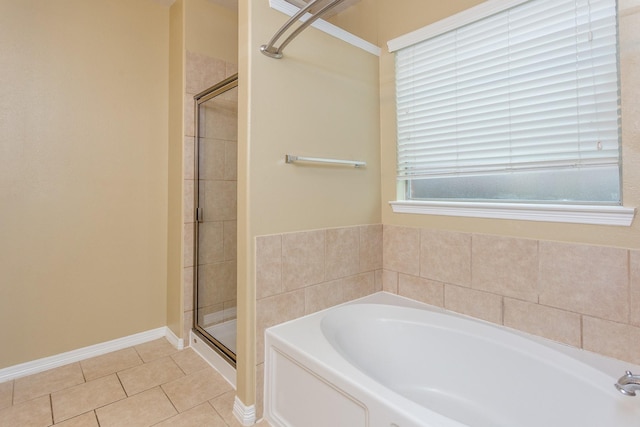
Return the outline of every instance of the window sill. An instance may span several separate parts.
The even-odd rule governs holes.
[[[626,226],[631,226],[635,213],[635,208],[619,206],[569,205],[541,204],[495,203],[432,201],[391,201],[391,205],[394,213],[403,213],[467,217],[505,219],[537,221],[588,224]]]

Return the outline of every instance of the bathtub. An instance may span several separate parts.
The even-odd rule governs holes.
[[[449,312],[383,292],[270,328],[265,332],[265,417],[273,427],[561,427],[640,427],[640,398],[622,396],[613,385],[626,369],[640,371],[638,367]]]

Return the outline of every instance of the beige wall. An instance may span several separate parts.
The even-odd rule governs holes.
[[[254,404],[256,339],[255,332],[255,236],[294,231],[379,223],[380,215],[378,108],[378,58],[314,29],[308,29],[287,47],[284,58],[277,61],[259,53],[259,46],[267,42],[288,18],[282,14],[269,8],[266,0],[240,2],[240,107],[238,200],[239,252],[238,395],[245,405]],[[284,154],[291,154],[367,161],[367,168],[328,167],[284,163]]]
[[[0,368],[114,339],[166,325],[167,163],[168,8],[151,1],[23,0],[0,0],[0,325]]]
[[[394,92],[394,68],[393,55],[384,46],[380,64],[381,116],[382,190],[382,220],[384,224],[391,224],[493,234],[537,239],[594,244],[630,248],[640,248],[640,223],[636,220],[631,227],[602,226],[450,217],[441,216],[396,214],[392,212],[388,202],[396,199],[395,163],[396,155]],[[640,54],[640,38],[637,29],[640,19],[637,9],[637,0],[620,0],[620,18],[622,109],[623,197],[625,206],[640,207],[640,170],[637,166],[640,162],[640,148],[636,142],[640,135],[640,125],[636,118],[638,110],[638,95],[640,87],[637,77]],[[379,2],[380,24],[379,35],[381,43],[479,3],[479,1],[443,2],[413,0],[398,2]]]

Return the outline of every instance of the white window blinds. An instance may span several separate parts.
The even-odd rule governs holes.
[[[455,187],[448,178],[461,177],[467,182],[470,176],[502,176],[518,174],[529,176],[537,171],[582,170],[579,177],[589,177],[587,170],[598,168],[595,178],[609,180],[604,196],[596,196],[594,201],[619,202],[619,95],[617,57],[617,21],[615,0],[532,0],[396,51],[396,79],[398,146],[398,179],[402,181],[429,180],[435,185]],[[531,195],[524,199],[572,199],[570,189],[557,196]],[[439,190],[425,192],[427,199],[432,192],[446,198],[458,197]],[[507,198],[516,199],[513,188],[509,188]],[[503,198],[500,194],[478,198]],[[585,185],[581,178],[576,185],[583,189]],[[543,180],[538,184],[549,186],[549,180]],[[464,198],[474,198],[465,193]]]

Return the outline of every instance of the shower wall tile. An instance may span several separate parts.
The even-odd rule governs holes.
[[[404,274],[399,274],[398,283],[398,294],[402,296],[426,303],[432,305],[440,307],[444,307],[444,285],[441,283],[418,277]]]
[[[237,141],[225,141],[224,156],[224,180],[230,180],[234,181],[237,180]]]
[[[223,229],[224,237],[223,235],[224,245],[224,260],[237,260],[237,221],[224,221]]]
[[[183,263],[184,267],[192,267],[194,264],[194,223],[188,223],[184,225],[184,231],[183,235],[184,243],[183,252],[184,250],[184,256]]]
[[[538,241],[532,240],[497,236],[474,234],[472,238],[472,287],[481,290],[515,298],[537,302],[538,294],[537,288],[538,282]]]
[[[314,231],[284,234],[282,237],[282,246],[283,268],[282,273],[284,291],[288,291],[311,285],[320,283],[324,281],[325,257],[325,230]]]
[[[200,182],[201,204],[204,210],[203,217],[205,221],[215,221],[236,220],[237,216],[237,183],[234,181],[208,181]]]
[[[365,272],[374,270],[378,270],[382,268],[382,224],[377,224],[373,225],[359,226],[359,272]]]
[[[183,301],[183,311],[189,311],[193,310],[194,279],[194,267],[188,267],[183,269],[183,282],[184,286]]]
[[[183,183],[184,188],[183,213],[183,217],[184,223],[193,223],[195,220],[194,196],[195,186],[195,182],[192,180],[184,180]]]
[[[636,326],[640,326],[640,250],[631,250],[629,259],[630,277],[630,323]]]
[[[444,287],[444,308],[456,312],[498,324],[502,324],[503,316],[503,297],[490,293],[453,285],[447,284]]]
[[[225,79],[227,70],[227,63],[220,59],[210,57],[206,55],[191,52],[186,50],[186,66],[185,70],[186,80],[186,93],[197,94],[220,82]]]
[[[576,347],[581,347],[581,315],[541,305],[507,298],[504,299],[504,325],[512,328]]]
[[[200,150],[199,157],[199,168],[198,173],[201,180],[225,180],[225,141],[214,139],[201,137],[199,140],[199,144],[198,149]]]
[[[332,281],[310,286],[304,288],[305,302],[305,314],[313,313],[344,302],[344,297],[341,280]]]
[[[222,305],[222,302],[236,299],[236,286],[237,282],[236,263],[234,260],[225,262],[200,265],[198,273],[198,301],[199,307],[211,306],[218,304]]]
[[[388,225],[383,225],[383,268],[408,274],[415,276],[419,276],[420,264],[420,229]]]
[[[259,299],[278,294],[283,293],[282,276],[282,235],[273,235],[271,236],[261,236],[256,238],[256,297]]]
[[[420,261],[420,276],[437,281],[469,287],[471,286],[471,235],[463,233],[435,230],[422,230],[421,238]]]
[[[264,333],[267,328],[286,321],[301,317],[305,314],[305,289],[301,289],[291,292],[287,292],[258,300],[256,304],[256,315],[257,363],[263,363],[264,359]]]
[[[231,141],[237,141],[237,134],[238,128],[237,124],[238,110],[237,101],[233,100],[217,100],[213,104],[207,103],[204,108],[205,120],[205,124],[204,129],[200,127],[201,132],[204,131],[204,136],[207,138]],[[202,112],[202,104],[201,109]]]
[[[195,179],[195,145],[195,138],[192,136],[184,136],[183,156],[184,178],[186,180],[191,180]]]
[[[194,97],[195,93],[188,93],[190,92],[184,94],[184,109],[183,124],[184,128],[185,136],[190,137],[195,137],[195,102]]]
[[[627,250],[615,248],[553,242],[540,242],[540,303],[550,306],[614,321],[628,322],[629,313],[629,289],[627,263]]]
[[[587,316],[583,316],[583,348],[587,350],[633,363],[640,364],[640,328],[630,325],[591,317]]]
[[[225,73],[225,77],[228,78],[238,73],[238,65],[236,64],[227,62],[226,65]]]
[[[383,287],[383,269],[379,269],[374,271],[374,292],[380,292],[384,290]]]
[[[326,251],[325,274],[324,280],[330,280],[359,273],[359,240],[360,236],[358,228],[354,227],[348,228],[339,228],[326,230]]]
[[[198,257],[198,264],[209,264],[224,261],[224,242],[223,238],[224,234],[223,226],[223,222],[203,222],[198,225],[199,232]]]

